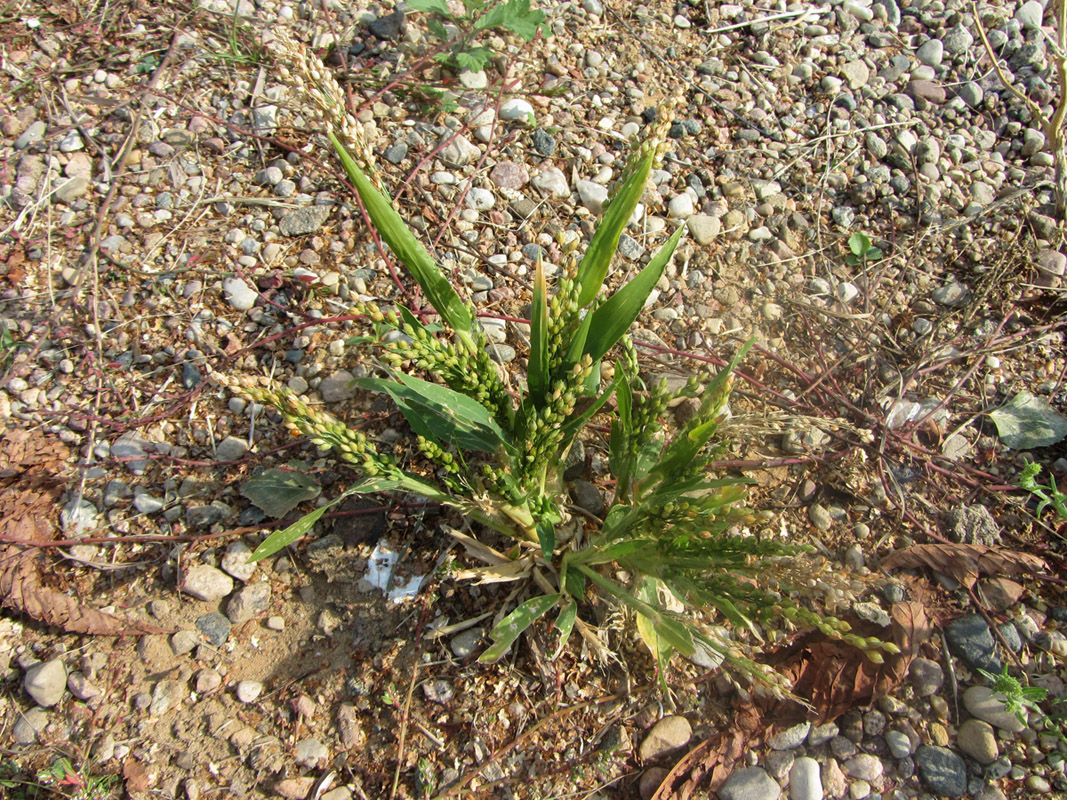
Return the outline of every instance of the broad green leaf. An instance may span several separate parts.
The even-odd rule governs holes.
[[[534,598],[523,603],[494,627],[490,634],[494,642],[479,658],[480,663],[493,663],[503,656],[511,645],[530,625],[558,603],[560,596],[558,592]]]
[[[434,37],[443,42],[448,41],[450,37],[444,24],[438,17],[430,17],[426,19],[426,24],[428,29]]]
[[[686,229],[684,222],[643,269],[628,283],[617,291],[593,312],[589,332],[584,345],[584,353],[589,354],[595,362],[599,361],[619,340],[629,329],[640,313],[651,292],[655,287]]]
[[[529,0],[508,0],[492,6],[488,11],[477,19],[474,25],[475,30],[483,30],[503,27],[517,34],[527,41],[531,41],[536,35],[539,28],[545,19],[545,15],[539,11],[531,11]]]
[[[557,618],[556,625],[559,636],[559,643],[553,658],[558,658],[563,651],[574,627],[577,616],[577,603],[571,599],[567,604],[560,612]]]
[[[538,255],[536,266],[532,303],[530,335],[530,351],[527,369],[527,383],[533,406],[539,408],[544,406],[549,385],[547,341],[548,313],[547,288],[542,258]]]
[[[640,637],[649,649],[658,664],[663,664],[664,656],[670,654],[664,652],[666,644],[660,636],[653,621],[648,617],[642,614],[637,614],[636,625]],[[657,579],[649,576],[645,576],[640,579],[636,591],[636,596],[644,602],[651,605],[658,604],[658,588],[661,582]]]
[[[580,306],[585,307],[595,299],[605,279],[612,260],[617,250],[620,236],[632,215],[644,191],[652,166],[655,154],[652,148],[633,150],[624,169],[624,178],[611,199],[584,255],[578,269],[577,280],[580,287],[578,302]]]
[[[333,500],[305,515],[285,529],[274,532],[255,549],[249,558],[251,563],[273,555],[306,535],[327,510],[354,494],[388,491],[401,487],[400,481],[385,479],[367,479],[350,487]]]
[[[561,581],[564,589],[569,596],[579,600],[584,597],[586,585],[586,579],[583,573],[576,569],[566,569],[566,562],[561,569],[562,573]]]
[[[282,517],[302,502],[317,497],[321,492],[319,485],[313,478],[302,472],[290,469],[280,469],[274,468],[248,479],[241,488],[240,493],[266,514],[275,518]]]
[[[355,386],[389,394],[415,432],[441,444],[453,444],[461,449],[492,453],[501,447],[508,447],[505,435],[488,410],[472,399],[449,388],[397,372],[396,381],[370,378],[352,381]]]
[[[861,258],[871,249],[871,243],[869,237],[862,233],[857,232],[851,235],[848,240],[848,246],[851,252],[856,256]]]
[[[431,12],[436,13],[448,18],[452,18],[446,0],[408,0],[407,4],[408,10],[419,12]]]
[[[470,312],[445,276],[393,206],[389,199],[375,187],[362,171],[334,133],[330,131],[328,135],[333,146],[380,236],[415,278],[431,304],[451,328],[468,351],[474,353],[475,343],[471,334],[472,318]]]
[[[604,577],[589,567],[580,564],[578,568],[595,584],[640,614],[646,616],[655,627],[657,634],[670,646],[687,656],[695,652],[695,644],[689,628],[682,622],[669,618],[663,610],[657,606],[640,600],[617,583]]]
[[[455,53],[455,59],[456,63],[460,68],[473,72],[479,72],[484,68],[492,54],[492,51],[485,47],[475,47]]]
[[[999,438],[1007,447],[1017,450],[1025,450],[1053,445],[1067,437],[1067,419],[1054,410],[1047,401],[1033,395],[1026,390],[1017,394],[1004,406],[989,414],[997,428]]]
[[[555,535],[555,528],[552,520],[543,519],[537,522],[536,530],[539,543],[542,549],[542,553],[546,561],[551,562],[556,540]]]

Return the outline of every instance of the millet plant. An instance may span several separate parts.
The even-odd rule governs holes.
[[[895,645],[850,634],[847,623],[815,612],[807,601],[821,594],[816,576],[795,558],[803,548],[750,534],[762,518],[742,505],[745,479],[712,476],[712,463],[721,449],[714,437],[726,414],[734,367],[749,346],[741,347],[729,367],[703,381],[694,377],[673,393],[664,382],[646,386],[628,333],[685,233],[682,224],[639,273],[612,293],[605,282],[621,236],[664,150],[674,102],[665,103],[646,140],[635,145],[584,255],[569,245],[552,286],[539,260],[534,279],[525,380],[511,388],[489,356],[489,346],[472,305],[464,302],[394,208],[376,176],[360,127],[344,110],[341,93],[323,66],[300,45],[285,38],[277,44],[284,71],[318,103],[330,142],[380,236],[419,285],[440,321],[429,326],[408,308],[359,303],[352,311],[370,321],[382,376],[356,381],[361,388],[389,395],[413,430],[412,445],[432,467],[419,472],[377,449],[368,436],[284,389],[259,381],[220,380],[247,397],[276,407],[292,430],[333,451],[363,476],[333,503],[350,494],[401,490],[454,508],[473,523],[474,536],[453,532],[485,566],[461,574],[485,581],[524,581],[532,595],[499,621],[481,661],[498,660],[534,621],[552,612],[561,650],[575,628],[593,648],[605,649],[594,628],[578,614],[589,592],[631,612],[639,635],[662,668],[675,651],[692,657],[699,649],[773,684],[776,678],[735,639],[714,635],[701,623],[713,615],[758,638],[771,624],[812,626],[865,650],[876,662]],[[571,516],[563,473],[569,448],[594,417],[611,422],[607,444],[615,494],[603,519]],[[322,507],[262,542],[254,557],[271,555],[304,535],[327,508]],[[663,422],[669,402],[680,395],[699,400],[695,415],[672,433]]]

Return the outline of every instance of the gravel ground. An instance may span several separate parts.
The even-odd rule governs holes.
[[[346,89],[400,208],[480,308],[502,369],[522,369],[524,303],[535,258],[558,261],[557,232],[587,239],[628,148],[667,93],[685,93],[672,148],[621,243],[617,271],[633,274],[683,218],[691,228],[637,332],[650,373],[686,374],[756,336],[736,398],[728,465],[756,477],[755,506],[776,512],[775,534],[808,543],[864,580],[852,612],[889,636],[893,609],[919,603],[934,627],[892,690],[797,725],[774,719],[743,736],[713,780],[721,800],[1053,796],[1067,791],[1063,734],[1009,714],[976,670],[1008,667],[1062,699],[1067,613],[1059,582],[1002,576],[1015,551],[1043,557],[1059,573],[1064,538],[1010,490],[1025,459],[1067,474],[1062,445],[1021,453],[1004,448],[986,414],[1022,390],[1064,407],[1063,238],[1052,205],[1053,156],[1024,103],[1001,85],[980,42],[976,10],[1015,84],[1049,114],[1056,101],[1055,52],[1042,3],[872,2],[617,5],[599,0],[545,5],[551,36],[529,43],[486,36],[496,57],[484,73],[450,74],[427,60],[423,20],[383,6],[239,0],[237,19],[229,0],[47,4],[25,0],[0,10],[0,85],[7,100],[0,123],[0,282],[4,560],[32,567],[36,590],[53,592],[36,613],[0,578],[11,611],[0,619],[2,778],[28,780],[63,756],[106,797],[428,798],[463,780],[485,797],[672,797],[692,754],[734,729],[751,695],[714,670],[680,663],[661,698],[645,654],[623,651],[623,665],[601,666],[576,651],[550,660],[546,635],[494,668],[475,662],[504,591],[440,580],[437,566],[460,553],[439,528],[438,512],[412,503],[350,502],[277,561],[249,565],[247,553],[277,526],[240,491],[262,469],[287,464],[313,475],[329,498],[352,479],[339,465],[281,431],[275,414],[218,390],[207,373],[264,374],[395,443],[407,434],[391,411],[347,385],[368,371],[343,345],[360,327],[344,313],[356,297],[397,298],[403,291],[339,178],[306,100],[277,76],[263,43],[279,25],[323,55]],[[933,541],[983,545],[1007,554],[972,588],[945,571],[880,570],[890,553]],[[575,499],[594,514],[603,500],[601,448],[593,441]],[[138,636],[87,636],[88,611],[114,612]],[[864,232],[883,254],[849,262],[846,240]],[[26,552],[10,538],[45,543]]]

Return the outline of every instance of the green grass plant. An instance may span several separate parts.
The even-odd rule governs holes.
[[[593,594],[632,615],[637,633],[663,669],[675,652],[694,657],[699,651],[774,683],[774,673],[751,658],[741,640],[759,640],[769,625],[812,626],[863,649],[876,661],[896,646],[851,634],[847,623],[813,610],[808,600],[820,594],[815,578],[794,560],[805,548],[751,533],[764,519],[743,505],[746,478],[716,475],[712,465],[725,447],[715,437],[727,414],[735,367],[751,343],[739,347],[731,363],[715,375],[694,377],[672,392],[665,382],[646,384],[628,331],[641,312],[686,230],[682,223],[636,275],[613,290],[608,279],[619,240],[665,150],[674,102],[667,102],[646,140],[635,144],[585,253],[562,242],[564,259],[551,283],[543,261],[535,265],[526,369],[512,380],[495,364],[474,307],[463,299],[400,215],[370,170],[373,160],[348,117],[324,105],[329,141],[380,237],[419,286],[437,317],[429,324],[408,308],[364,302],[352,309],[370,323],[371,333],[352,340],[364,360],[374,354],[379,375],[355,381],[358,387],[390,397],[412,430],[410,450],[399,457],[380,451],[367,435],[284,389],[262,381],[221,380],[250,399],[277,407],[291,430],[336,453],[362,476],[333,501],[265,539],[253,555],[256,560],[273,554],[305,535],[328,508],[351,494],[392,491],[411,492],[459,511],[471,525],[471,534],[453,532],[482,566],[457,573],[484,582],[522,582],[526,598],[494,626],[482,662],[499,660],[537,619],[552,617],[560,651],[574,630],[602,656],[607,649],[580,611]],[[572,514],[564,472],[568,451],[594,420],[611,426],[606,443],[613,497],[602,519]],[[696,413],[675,431],[664,422],[669,403],[682,396],[695,402]],[[704,623],[712,616],[751,636],[715,636]],[[311,57],[288,42],[290,61]],[[322,65],[311,63],[301,71],[321,77]],[[333,93],[320,78],[318,97]]]

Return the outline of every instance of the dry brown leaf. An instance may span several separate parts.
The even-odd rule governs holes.
[[[62,443],[49,439],[41,433],[11,429],[0,440],[0,530],[7,538],[33,542],[48,542],[55,538],[54,516],[62,491],[61,474],[68,452]],[[43,583],[42,550],[34,547],[0,542],[0,605],[10,607],[39,621],[71,632],[101,635],[137,635],[168,632],[156,626],[128,621],[82,604],[79,600]]]
[[[666,776],[651,800],[686,800],[717,791],[734,770],[746,752],[761,745],[765,714],[750,701],[736,709],[728,730],[716,732],[687,753]]]
[[[148,773],[145,766],[131,756],[127,758],[123,765],[123,776],[127,793],[131,795],[134,793],[143,793],[148,791],[150,787],[150,782]]]
[[[805,702],[806,706],[791,700],[781,701],[769,716],[776,728],[783,728],[806,719],[820,724],[835,719],[849,709],[890,691],[902,682],[923,641],[930,636],[930,622],[921,603],[895,603],[891,610],[893,642],[902,650],[899,655],[885,654],[883,664],[873,663],[862,651],[815,631],[806,634],[789,646],[771,655],[768,662],[781,673],[791,676],[794,695]],[[863,636],[885,636],[885,632],[870,623],[854,621],[853,632]]]
[[[928,567],[951,577],[969,589],[973,587],[978,578],[983,575],[1012,577],[1047,571],[1047,564],[1043,559],[1027,553],[996,549],[981,545],[960,543],[936,543],[917,545],[894,552],[882,561],[882,568],[887,569]]]

